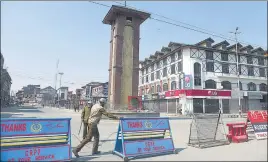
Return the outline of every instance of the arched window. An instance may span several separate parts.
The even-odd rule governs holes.
[[[256,91],[256,84],[252,82],[248,83],[248,91]]]
[[[198,62],[194,63],[194,85],[197,86],[201,86],[201,67],[200,63],[196,63]]]
[[[227,90],[231,90],[232,88],[231,82],[227,81],[222,81],[221,84],[223,88],[223,89]]]
[[[151,87],[151,92],[152,94],[156,92],[155,91],[154,86]]]
[[[175,90],[177,88],[176,85],[176,81],[172,81],[171,84],[171,90]]]
[[[259,86],[259,90],[262,91],[267,91],[267,85],[263,83],[262,82]]]
[[[159,85],[157,85],[157,92],[161,92],[161,86]]]
[[[163,91],[168,91],[168,85],[169,84],[165,83],[163,85]]]
[[[210,79],[211,80],[206,80],[205,83],[205,88],[208,89],[216,89],[216,82],[215,81]]]

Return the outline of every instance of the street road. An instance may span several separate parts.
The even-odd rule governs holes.
[[[178,154],[174,154],[144,158],[132,160],[135,161],[204,161],[212,161],[216,160],[225,161],[267,161],[267,140],[261,140],[257,141],[256,139],[249,140],[249,142],[237,144],[233,144],[203,149],[200,149],[188,146],[187,145],[189,133],[189,127],[191,120],[170,120],[171,125],[172,133],[174,139],[174,143],[179,152]],[[72,132],[74,135],[72,137],[72,147],[76,147],[79,143],[79,139],[77,139],[80,123],[80,112],[74,112],[71,110],[52,108],[44,107],[46,108],[30,107],[22,106],[24,107],[19,107],[5,108],[1,110],[1,118],[25,118],[29,117],[34,118],[61,118],[68,117],[72,118],[71,122]],[[79,160],[84,161],[121,161],[122,159],[116,155],[112,155],[111,152],[113,150],[115,142],[114,142],[117,129],[118,125],[118,121],[104,119],[99,123],[100,141],[100,145],[99,149],[102,153],[96,156],[92,156],[91,153],[92,142],[87,145],[82,150],[79,154],[82,156]],[[82,130],[78,138],[82,139]],[[233,119],[228,119],[230,123]]]

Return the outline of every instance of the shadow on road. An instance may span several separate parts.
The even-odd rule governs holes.
[[[38,107],[24,106],[16,106],[18,107],[13,107],[1,108],[1,118],[37,118],[35,117],[20,117],[18,116],[22,116],[26,113],[43,113],[43,111],[40,111]]]

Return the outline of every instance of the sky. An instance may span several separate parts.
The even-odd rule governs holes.
[[[5,64],[13,80],[12,90],[16,91],[29,84],[40,84],[42,88],[49,86],[55,87],[55,78],[57,59],[59,59],[59,63],[58,67],[59,71],[64,73],[62,77],[62,86],[68,86],[70,90],[74,90],[92,81],[99,81],[103,82],[108,81],[108,71],[110,48],[110,26],[102,23],[104,17],[110,8],[85,1],[75,2],[65,1],[51,2],[37,2],[23,1],[9,2],[1,2],[1,51],[5,60]],[[218,2],[198,2],[172,1],[168,2],[160,1],[129,1],[127,5],[152,13],[151,17],[178,24],[181,22],[189,24],[229,37],[234,37],[229,32],[234,31],[237,26],[240,30],[239,41],[248,42],[256,46],[267,48],[267,2],[251,2],[247,1],[235,2],[226,1]],[[163,46],[167,46],[170,41],[182,43],[194,44],[209,37],[213,38],[216,43],[225,39],[215,37],[161,22],[152,19],[148,19],[141,25],[140,42],[140,61],[161,49]],[[108,6],[115,5],[121,5],[114,1],[108,2],[97,2]],[[156,16],[161,15],[176,20],[176,22]],[[59,78],[57,82],[57,88],[59,85]],[[231,45],[235,42],[228,41]]]

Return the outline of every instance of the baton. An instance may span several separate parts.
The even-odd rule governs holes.
[[[82,125],[82,121],[81,120],[80,128],[78,134],[79,136],[81,129]]]

